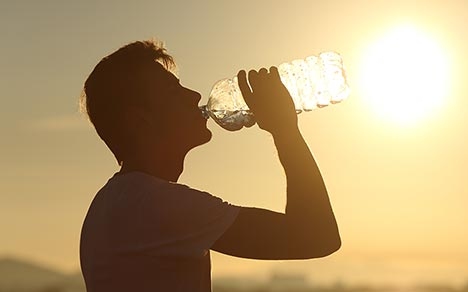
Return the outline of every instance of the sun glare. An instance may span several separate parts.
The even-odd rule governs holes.
[[[416,122],[438,110],[448,93],[449,74],[447,56],[434,38],[411,26],[402,26],[393,29],[374,42],[365,53],[360,81],[365,97],[374,110],[382,116],[400,124],[407,125]]]

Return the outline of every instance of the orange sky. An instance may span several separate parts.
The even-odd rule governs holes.
[[[328,50],[340,51],[344,59],[352,92],[351,97],[342,104],[300,115],[301,129],[323,172],[342,234],[343,248],[329,259],[283,265],[288,268],[301,267],[324,278],[359,279],[356,267],[376,271],[398,261],[412,264],[398,266],[404,276],[406,268],[431,278],[455,281],[468,278],[468,221],[467,146],[468,124],[465,117],[468,110],[467,53],[468,1],[288,1],[287,6],[281,1],[139,1],[135,4],[124,1],[62,3],[58,1],[20,1],[3,4],[0,10],[0,30],[2,37],[0,60],[0,83],[2,103],[0,118],[1,137],[0,204],[0,255],[18,255],[71,271],[79,268],[78,243],[82,220],[95,193],[118,169],[110,153],[85,121],[77,113],[77,98],[86,77],[100,58],[128,42],[154,36],[163,39],[178,63],[182,83],[201,92],[205,103],[212,84],[218,79],[234,75],[238,70],[272,65]],[[410,126],[398,125],[378,115],[363,95],[364,89],[359,78],[365,50],[386,31],[402,23],[410,23],[429,34],[446,52],[452,78],[443,104],[425,118]],[[285,202],[285,181],[271,138],[256,127],[235,133],[227,132],[208,122],[214,137],[209,144],[194,150],[189,154],[181,182],[203,189],[234,203],[282,210]],[[214,276],[245,272],[264,273],[272,265],[214,255]]]

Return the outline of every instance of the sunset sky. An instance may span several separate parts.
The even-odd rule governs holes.
[[[303,272],[318,281],[444,281],[457,284],[468,281],[468,32],[468,1],[337,1],[216,0],[184,1],[45,1],[0,1],[0,86],[1,90],[0,125],[2,136],[0,140],[0,256],[16,256],[68,271],[79,270],[79,235],[84,216],[95,194],[118,169],[113,157],[78,110],[78,97],[85,79],[101,58],[129,42],[154,37],[163,40],[178,64],[182,84],[200,92],[205,104],[214,81],[235,75],[238,70],[265,67],[331,50],[342,54],[351,90],[349,98],[343,103],[299,115],[300,128],[322,171],[340,228],[343,244],[340,251],[326,259],[277,263],[246,260],[213,254],[213,276],[266,275],[271,269]],[[180,182],[209,192],[237,205],[264,207],[282,212],[285,204],[285,179],[271,137],[257,127],[229,133],[209,120],[208,126],[214,134],[211,142],[190,152]]]

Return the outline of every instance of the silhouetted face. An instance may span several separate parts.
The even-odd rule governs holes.
[[[154,128],[154,132],[158,139],[166,139],[176,147],[188,150],[205,143],[211,139],[211,133],[206,126],[207,121],[202,115],[198,107],[201,95],[197,92],[182,86],[178,78],[164,68],[159,63],[155,62],[155,68],[144,77],[148,79],[149,88],[148,92],[149,100],[149,107],[145,109],[151,122],[150,128]]]

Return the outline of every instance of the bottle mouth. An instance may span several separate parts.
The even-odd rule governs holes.
[[[210,115],[209,117],[209,113],[207,109],[206,110],[206,105],[202,105],[204,106],[199,106],[200,111],[202,116],[206,119],[209,119]]]

